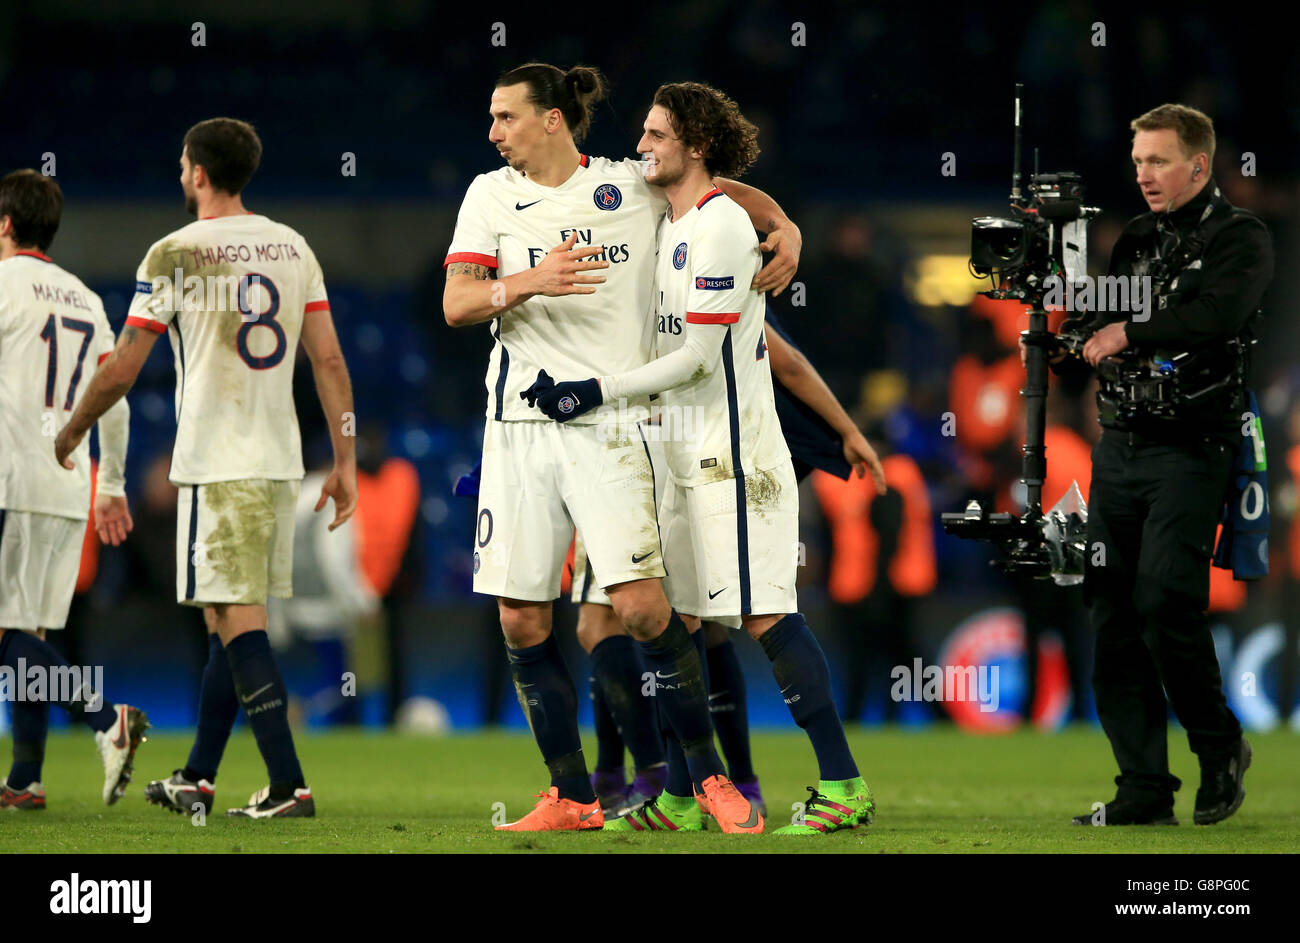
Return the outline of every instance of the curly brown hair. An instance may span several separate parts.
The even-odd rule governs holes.
[[[701,149],[706,170],[712,175],[732,178],[740,176],[753,164],[760,152],[757,142],[758,128],[744,117],[735,101],[717,89],[697,81],[663,84],[654,94],[653,104],[667,109],[675,133],[681,138],[685,147]]]

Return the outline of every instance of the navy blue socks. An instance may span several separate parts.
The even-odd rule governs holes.
[[[625,744],[616,722],[610,710],[599,678],[596,673],[596,669],[593,656],[593,673],[589,678],[589,690],[593,708],[593,719],[597,741],[597,755],[595,769],[597,773],[603,772],[622,771]]]
[[[690,779],[697,783],[725,772],[714,746],[712,725],[709,716],[704,663],[696,644],[678,616],[674,613],[663,633],[655,640],[638,642],[648,669],[656,674],[656,695],[669,725],[676,735],[690,771]],[[671,758],[668,791],[674,795],[672,765]]]
[[[239,707],[229,661],[216,633],[208,635],[209,657],[203,673],[200,692],[197,734],[183,774],[190,781],[205,779],[214,783],[223,753],[238,714]]]
[[[11,712],[13,744],[13,763],[6,780],[10,788],[20,791],[33,782],[40,781],[49,721],[49,702],[17,701],[11,702]]]
[[[595,801],[595,795],[588,777],[577,725],[577,695],[572,679],[553,634],[541,644],[519,649],[506,648],[518,698],[551,776],[551,785],[556,787],[560,798],[587,804]]]
[[[13,669],[15,685],[24,685],[24,695],[31,691],[31,670],[40,668],[42,681],[39,696],[32,700],[58,704],[67,711],[73,721],[88,724],[94,731],[104,732],[111,728],[117,718],[116,707],[91,687],[92,678],[83,678],[76,690],[65,690],[66,685],[58,682],[56,673],[52,669],[69,669],[68,663],[52,645],[28,631],[12,629],[5,632],[0,644],[0,663]],[[73,675],[69,672],[62,676],[71,680]]]
[[[773,667],[773,673],[785,701],[796,723],[808,734],[817,757],[822,781],[840,781],[855,778],[859,775],[833,702],[828,666],[823,651],[800,613],[787,615],[758,638]]]
[[[622,765],[621,749],[624,744],[632,755],[635,769],[642,770],[663,763],[665,759],[657,714],[647,695],[643,695],[645,667],[634,639],[626,635],[607,637],[596,645],[591,653],[593,673],[602,693],[599,701],[593,689],[593,700],[598,711],[602,700],[620,735],[618,762],[607,765],[604,758],[606,748],[602,742],[597,769],[613,768]],[[600,743],[601,721],[598,713],[596,718],[598,739]]]
[[[709,678],[709,703],[712,720],[728,768],[729,778],[734,782],[754,779],[750,746],[745,678],[732,640],[729,636],[720,644],[707,648],[706,659]],[[697,635],[705,634],[703,628]]]
[[[277,800],[291,797],[294,789],[304,787],[303,774],[297,758],[288,721],[288,692],[276,666],[266,630],[255,630],[238,635],[224,647],[237,696],[253,732],[270,778],[271,798]]]

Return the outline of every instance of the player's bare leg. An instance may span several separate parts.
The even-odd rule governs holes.
[[[577,724],[577,695],[573,680],[552,633],[552,603],[498,598],[500,618],[514,684],[521,705],[550,774],[551,787],[540,795],[538,805],[520,820],[496,828],[515,831],[578,830],[601,828],[604,818],[588,777]]]
[[[270,785],[253,794],[246,807],[229,810],[227,814],[258,818],[281,817],[309,817],[314,815],[314,802],[298,761],[288,720],[288,693],[273,656],[266,630],[266,609],[263,605],[215,604],[205,608],[205,619],[216,631],[226,653],[236,694],[247,718],[268,771]]]
[[[772,664],[774,677],[794,720],[808,735],[818,760],[820,781],[817,787],[808,787],[811,794],[803,814],[790,825],[777,831],[785,834],[818,834],[870,823],[876,807],[851,754],[832,696],[828,666],[823,651],[800,613],[743,616],[745,630],[760,643]]]
[[[590,779],[608,819],[614,817],[662,792],[666,773],[664,746],[658,720],[656,702],[644,692],[644,667],[639,650],[611,606],[597,603],[583,603],[579,609],[577,635],[580,643],[591,657],[592,675],[589,680],[598,745],[596,764]],[[635,776],[631,785],[627,783],[623,760],[624,745],[633,756]]]

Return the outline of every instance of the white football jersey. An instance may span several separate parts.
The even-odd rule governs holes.
[[[138,270],[135,295],[125,324],[169,335],[177,370],[175,402],[177,433],[169,479],[179,485],[255,478],[279,480],[302,479],[301,443],[292,390],[295,354],[306,314],[329,309],[321,268],[303,237],[286,225],[252,213],[197,220],[153,244]]]
[[[754,227],[744,210],[714,187],[676,221],[664,216],[659,229],[655,301],[657,356],[663,356],[682,347],[687,324],[728,324],[719,369],[663,392],[657,402],[662,405],[661,426],[669,466],[676,480],[688,486],[734,477],[737,467],[746,475],[772,468],[790,458],[776,412],[764,331],[765,303],[763,294],[750,288],[762,262]]]
[[[557,187],[542,187],[508,166],[477,177],[467,191],[444,266],[463,261],[495,269],[492,277],[506,277],[538,265],[549,251],[577,232],[576,248],[600,244],[606,251],[590,260],[608,260],[609,268],[587,273],[607,278],[592,295],[534,296],[490,323],[495,342],[486,375],[487,417],[499,420],[541,420],[545,417],[518,394],[532,385],[543,368],[555,380],[583,380],[644,365],[653,355],[653,326],[649,317],[654,270],[655,228],[667,202],[661,191],[646,184],[641,160],[617,161],[584,155],[570,178]],[[583,424],[599,421],[595,410],[572,421]]]
[[[113,349],[115,339],[99,297],[42,253],[26,250],[0,263],[0,508],[86,520],[90,511],[89,435],[72,454],[75,470],[62,469],[54,457],[54,436],[68,421],[100,363]]]

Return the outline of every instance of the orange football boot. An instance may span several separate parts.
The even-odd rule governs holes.
[[[604,818],[598,800],[586,805],[573,800],[558,798],[558,787],[552,786],[548,791],[536,794],[539,800],[534,809],[516,822],[495,826],[496,830],[519,831],[587,830],[603,828]]]
[[[760,834],[764,829],[764,821],[756,806],[740,793],[728,778],[719,774],[705,780],[702,784],[706,803],[700,803],[702,809],[707,809],[718,823],[724,833]]]

